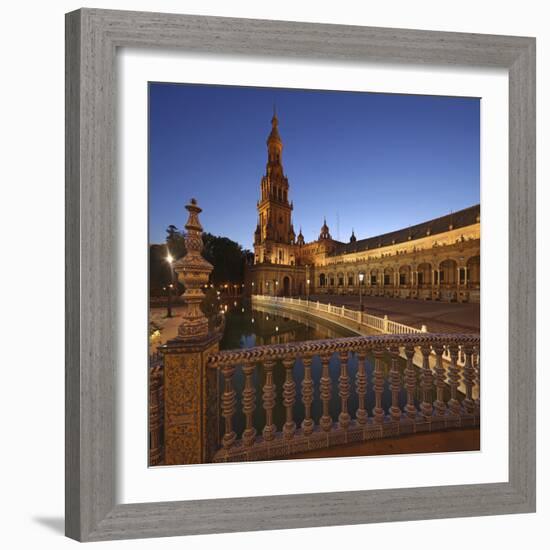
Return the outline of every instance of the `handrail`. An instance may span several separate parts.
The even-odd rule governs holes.
[[[418,334],[392,334],[336,338],[324,340],[313,340],[300,342],[257,346],[244,349],[224,350],[211,354],[208,359],[208,366],[217,368],[219,366],[235,366],[244,362],[259,361],[269,359],[273,360],[299,356],[303,354],[319,354],[349,351],[357,351],[374,350],[379,347],[440,345],[445,347],[455,345],[467,345],[478,347],[480,342],[480,335],[472,334],[440,333],[420,333]]]
[[[361,325],[377,330],[384,333],[396,333],[400,334],[411,333],[424,333],[428,331],[425,325],[420,329],[390,320],[387,316],[382,317],[378,317],[371,314],[342,306],[335,306],[331,304],[324,304],[318,301],[314,302],[313,301],[297,299],[290,297],[283,297],[260,295],[253,295],[252,299],[287,307],[291,306],[312,315],[323,317],[316,312],[322,311],[349,321],[356,321]]]

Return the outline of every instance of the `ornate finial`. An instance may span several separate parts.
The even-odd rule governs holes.
[[[189,217],[185,226],[186,231],[185,242],[187,251],[186,255],[175,263],[174,268],[178,276],[179,281],[184,285],[185,289],[183,296],[184,304],[182,316],[182,322],[178,329],[178,335],[175,341],[189,341],[203,338],[208,335],[208,320],[199,307],[205,296],[200,288],[208,282],[209,275],[213,269],[212,265],[202,257],[201,253],[203,248],[202,235],[203,230],[199,220],[199,215],[202,210],[194,197],[186,207],[189,213]]]

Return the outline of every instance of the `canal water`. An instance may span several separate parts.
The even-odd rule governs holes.
[[[277,312],[264,306],[253,306],[248,302],[229,302],[226,313],[226,324],[223,338],[220,344],[220,349],[241,349],[261,345],[354,336],[355,333],[342,327],[294,312]],[[276,405],[274,411],[274,422],[280,432],[285,421],[285,413],[282,396],[285,374],[282,362],[278,361],[274,368],[273,376],[276,387]],[[330,361],[329,366],[332,388],[330,406],[330,414],[335,422],[341,409],[341,401],[338,395],[338,379],[340,375],[340,364],[338,355],[334,354]],[[259,365],[254,372],[254,382],[256,390],[256,409],[254,415],[254,425],[260,435],[265,423],[265,412],[262,405],[262,388],[265,383],[263,368]],[[239,437],[244,429],[245,423],[241,400],[244,383],[244,377],[241,367],[237,367],[232,383],[237,394],[237,410],[234,416],[234,429]],[[304,367],[302,361],[298,358],[292,371],[296,385],[296,402],[294,406],[294,420],[299,428],[304,417],[304,408],[301,395],[301,383],[304,377]],[[318,424],[322,408],[319,392],[321,372],[321,359],[315,356],[312,363],[312,376],[314,384],[314,397],[312,405],[312,418]],[[358,366],[357,356],[352,353],[348,360],[348,374],[350,378],[351,394],[348,403],[348,411],[353,419],[358,405],[358,399],[355,389],[355,378]],[[375,398],[373,388],[374,357],[368,354],[366,364],[367,384],[366,407],[371,417]],[[387,412],[391,404],[391,394],[388,384],[388,376],[391,362],[389,355],[384,358],[384,390],[382,398],[382,406]],[[399,403],[402,409],[406,403],[406,393],[403,387],[403,374],[406,364],[405,360],[399,359],[399,366],[402,387],[399,397]],[[418,406],[420,399],[419,381],[420,369],[416,369],[417,375],[417,390],[414,403]],[[223,382],[220,376],[220,398],[223,391]],[[223,421],[220,427],[223,436]]]

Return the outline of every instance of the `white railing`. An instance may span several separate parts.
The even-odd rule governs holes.
[[[427,328],[424,324],[420,329],[389,320],[387,316],[380,317],[341,306],[336,306],[329,304],[325,304],[318,301],[315,302],[298,298],[269,296],[265,295],[253,295],[253,300],[268,304],[289,307],[317,316],[329,319],[326,315],[322,315],[321,312],[327,313],[346,320],[358,322],[359,328],[364,327],[388,334],[414,334],[427,332]]]

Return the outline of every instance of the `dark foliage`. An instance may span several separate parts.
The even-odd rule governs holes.
[[[238,243],[228,238],[216,236],[209,233],[203,233],[203,240],[204,246],[202,254],[214,267],[213,271],[210,277],[210,282],[216,285],[228,283],[239,284],[244,283],[244,271],[245,263],[250,260],[251,252],[243,249]],[[184,234],[175,225],[170,225],[167,229],[167,239],[165,245],[154,244],[150,245],[149,254],[149,261],[150,291],[151,295],[163,295],[163,287],[172,282],[169,265],[166,259],[169,252],[175,261],[184,256],[186,252]],[[178,284],[178,295],[183,291],[182,286]],[[177,278],[174,274],[174,284]]]

